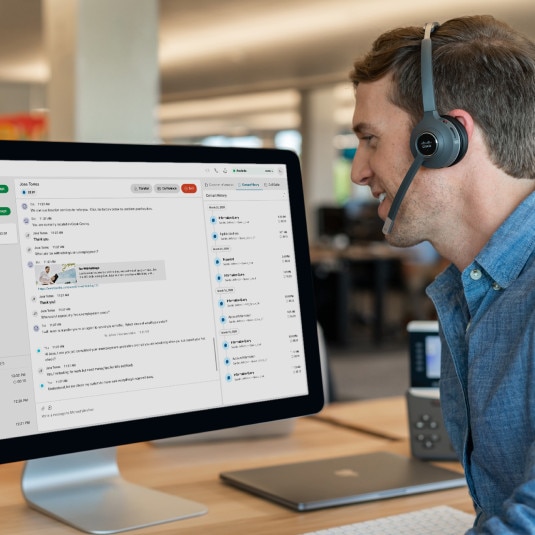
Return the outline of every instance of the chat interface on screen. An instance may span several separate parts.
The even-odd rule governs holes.
[[[0,438],[5,438],[308,394],[286,169],[284,165],[246,164],[0,161],[0,241],[3,302],[0,311]]]

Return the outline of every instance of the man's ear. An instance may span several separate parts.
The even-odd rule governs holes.
[[[460,109],[454,109],[447,113],[447,115],[452,117],[462,124],[466,131],[469,142],[472,137],[474,129],[474,122],[472,117],[469,113],[464,110]]]

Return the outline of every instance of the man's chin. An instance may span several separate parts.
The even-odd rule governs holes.
[[[424,241],[423,239],[416,239],[406,232],[401,229],[401,225],[397,221],[392,228],[390,233],[385,235],[385,241],[390,245],[394,247],[403,248],[411,247],[416,245]]]

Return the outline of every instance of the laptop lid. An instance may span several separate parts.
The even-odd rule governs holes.
[[[425,492],[435,491],[463,486],[467,482],[462,474],[421,461],[385,452],[371,453],[286,464],[246,470],[222,472],[220,478],[227,483],[298,511],[306,511]]]

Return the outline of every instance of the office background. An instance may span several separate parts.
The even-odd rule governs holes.
[[[408,252],[390,251],[382,242],[373,202],[366,189],[353,187],[349,180],[350,161],[357,144],[351,129],[353,94],[347,78],[353,59],[364,53],[378,33],[398,25],[422,25],[429,20],[443,21],[464,14],[490,13],[535,38],[535,11],[532,0],[438,0],[426,5],[415,1],[371,0],[0,0],[0,138],[186,144],[194,143],[289,148],[301,156],[319,316],[325,335],[337,399],[350,399],[402,394],[408,384],[405,326],[410,319],[434,319],[422,288],[442,264],[428,247]]]

